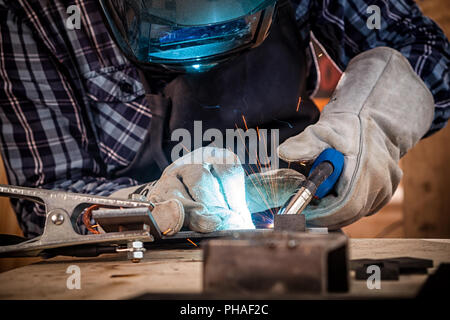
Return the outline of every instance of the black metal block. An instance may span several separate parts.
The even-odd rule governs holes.
[[[208,241],[204,248],[204,263],[203,282],[205,292],[262,293],[266,294],[273,293],[285,294],[296,293],[302,293],[322,294],[328,292],[342,292],[348,290],[348,261],[347,236],[340,234],[330,234],[324,235],[295,232],[274,232],[270,234],[248,235],[232,239],[212,240]]]
[[[366,280],[373,274],[370,272],[368,272],[370,266],[374,265],[380,267],[380,280],[399,280],[399,267],[398,263],[392,262],[385,262],[373,261],[371,262],[365,263],[355,269],[355,280]]]
[[[433,260],[407,257],[397,257],[399,258],[375,259],[366,259],[350,260],[350,269],[355,271],[356,280],[366,280],[371,274],[367,272],[367,268],[371,265],[376,265],[380,267],[381,275],[381,280],[398,280],[400,274],[427,274],[427,268],[433,267]]]

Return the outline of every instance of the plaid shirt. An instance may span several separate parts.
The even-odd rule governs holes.
[[[10,184],[76,192],[108,195],[119,189],[138,184],[130,178],[112,178],[113,172],[130,164],[142,144],[152,117],[136,70],[122,55],[109,35],[103,21],[97,0],[0,0],[0,92],[1,150]],[[312,33],[340,69],[344,70],[350,59],[363,51],[379,46],[389,46],[402,52],[433,93],[436,103],[435,118],[429,133],[442,128],[450,114],[449,72],[450,56],[448,41],[436,24],[422,14],[412,0],[320,0],[292,0],[300,32],[307,44]],[[12,202],[25,235],[31,237],[41,234],[45,219],[43,208],[30,202],[14,200]],[[81,30],[69,30],[64,26],[68,16],[66,12],[69,5],[77,5],[81,12]],[[366,11],[370,4],[377,4],[381,10],[381,30],[369,30],[366,25],[369,15]]]

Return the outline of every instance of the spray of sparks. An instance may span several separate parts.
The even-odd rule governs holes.
[[[263,144],[264,152],[263,157],[265,161],[261,161],[258,152],[259,147],[255,149],[257,163],[256,167],[256,171],[252,165],[248,166],[249,170],[243,167],[247,176],[253,174],[257,178],[257,182],[251,179],[253,185],[260,196],[267,209],[265,212],[252,213],[254,222],[257,228],[269,229],[273,229],[274,225],[273,223],[274,217],[281,208],[273,208],[273,204],[279,202],[279,194],[278,192],[284,181],[275,181],[275,179],[267,179],[263,180],[256,174],[263,172],[263,166],[262,163],[265,163],[264,168],[268,170],[272,169],[270,160],[267,149],[268,144],[266,140],[266,135],[260,135],[260,128],[256,126],[258,141]],[[250,157],[250,153],[245,142],[245,140],[240,131],[237,131],[242,142],[245,147],[246,152]],[[247,121],[244,115],[242,115],[242,119],[245,130],[247,131],[248,129]],[[297,113],[301,105],[301,98],[300,96],[297,106]],[[197,246],[192,240],[187,239],[192,245]],[[186,146],[182,145],[183,148],[188,152],[190,151]],[[239,125],[235,124],[236,129],[239,129]],[[274,136],[272,132],[272,141],[274,140]],[[229,148],[228,148],[228,151],[235,152]],[[288,163],[288,168],[290,167],[290,163]],[[211,145],[215,145],[214,141]]]
[[[248,165],[249,171],[244,167],[246,175],[254,174],[257,179],[256,183],[252,178],[251,182],[260,196],[267,209],[266,212],[252,213],[256,228],[273,228],[274,217],[278,212],[280,208],[273,208],[273,203],[279,203],[279,190],[283,181],[277,181],[274,179],[268,179],[262,180],[260,176],[256,175],[257,173],[261,173],[263,171],[263,167],[262,163],[267,163],[264,167],[266,169],[271,170],[271,163],[269,159],[267,148],[268,144],[266,140],[266,135],[260,135],[259,128],[257,125],[256,128],[258,139],[264,149],[263,159],[260,159],[258,152],[258,148],[255,149],[257,162],[256,167],[256,171],[252,165]],[[248,155],[250,156],[250,154],[244,139],[239,130],[237,131]],[[243,114],[242,118],[245,130],[248,130],[247,121]],[[298,103],[297,110],[299,109],[301,102],[301,97]],[[274,138],[274,136],[272,132],[272,142]],[[240,128],[235,124],[236,128]],[[265,160],[267,161],[260,161]]]
[[[299,111],[302,100],[302,99],[303,98],[299,97],[297,106],[296,111],[297,113]]]

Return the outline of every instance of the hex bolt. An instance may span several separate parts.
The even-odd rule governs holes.
[[[137,249],[141,249],[143,248],[143,244],[142,241],[136,240],[134,241],[132,241],[128,243],[128,247],[130,248]]]
[[[134,240],[136,241],[132,241],[128,242],[127,246],[128,252],[128,259],[130,259],[133,263],[137,263],[141,261],[142,260],[144,256],[144,252],[146,251],[145,247],[143,246],[143,242],[138,240]]]
[[[51,217],[51,221],[56,225],[61,225],[64,221],[64,214],[59,212],[54,212]]]
[[[143,258],[143,252],[141,251],[134,251],[136,252],[131,252],[128,258],[134,263],[139,263]]]

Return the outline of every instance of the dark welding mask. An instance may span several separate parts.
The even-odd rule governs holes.
[[[120,48],[129,59],[143,69],[156,70],[163,72],[200,72],[205,71],[236,55],[261,44],[267,36],[271,25],[277,0],[100,0],[106,22]]]

